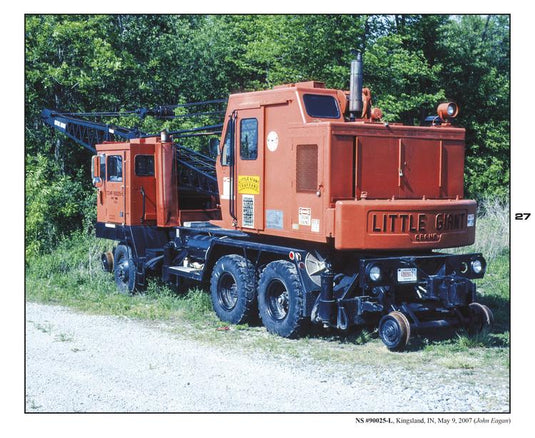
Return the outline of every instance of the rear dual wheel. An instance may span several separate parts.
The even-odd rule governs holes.
[[[300,334],[305,319],[302,315],[304,302],[300,280],[295,267],[292,263],[285,261],[275,261],[268,264],[260,276],[258,287],[258,297],[256,291],[256,272],[252,263],[244,257],[234,254],[221,257],[216,263],[212,272],[210,289],[213,309],[221,320],[236,324],[253,321],[259,314],[263,324],[269,332],[285,337],[294,337]]]
[[[248,322],[252,320],[257,311],[255,285],[255,271],[254,267],[250,261],[242,256],[232,254],[221,257],[214,266],[211,277],[210,288],[213,309],[221,320],[236,324]]]
[[[302,286],[295,265],[287,261],[279,260],[268,264],[263,271],[260,277],[258,291],[258,297],[259,313],[263,324],[269,332],[288,338],[296,337],[300,335],[304,327],[305,319],[303,315],[304,301]]]

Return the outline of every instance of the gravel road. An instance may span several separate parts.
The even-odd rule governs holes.
[[[464,376],[461,370],[445,370],[439,378],[434,371],[397,369],[392,367],[354,365],[352,369],[336,364],[303,363],[271,357],[267,354],[228,352],[217,346],[202,345],[172,332],[165,327],[119,317],[90,315],[55,306],[26,303],[26,411],[31,412],[422,412],[507,412],[509,394],[508,379],[492,384],[474,384],[473,376]]]

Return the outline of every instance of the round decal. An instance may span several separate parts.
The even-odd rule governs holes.
[[[267,140],[267,146],[270,151],[273,152],[278,148],[279,138],[278,140],[278,135],[275,131],[271,131],[268,133]]]

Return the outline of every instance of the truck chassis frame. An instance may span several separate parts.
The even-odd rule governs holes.
[[[298,337],[309,323],[344,330],[357,326],[378,326],[380,336],[388,348],[395,351],[404,349],[412,333],[452,327],[478,331],[492,322],[492,314],[486,306],[476,303],[476,287],[472,280],[483,277],[485,262],[480,253],[458,255],[434,252],[388,255],[373,253],[336,251],[326,246],[319,250],[299,241],[270,242],[259,241],[249,234],[236,230],[223,229],[206,222],[194,222],[173,229],[97,224],[96,235],[118,242],[110,261],[110,254],[102,255],[106,270],[113,271],[120,290],[132,292],[145,286],[147,274],[156,274],[166,282],[178,285],[186,279],[210,285],[214,309],[220,318],[235,323],[242,323],[255,318],[258,314],[269,331],[285,337]],[[320,257],[313,266],[320,268],[312,271],[307,258],[313,253]],[[479,272],[474,271],[473,265],[482,268]]]

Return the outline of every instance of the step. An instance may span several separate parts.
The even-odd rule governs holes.
[[[190,267],[180,266],[170,266],[168,269],[169,274],[177,275],[180,276],[199,280],[201,279],[203,270]]]

